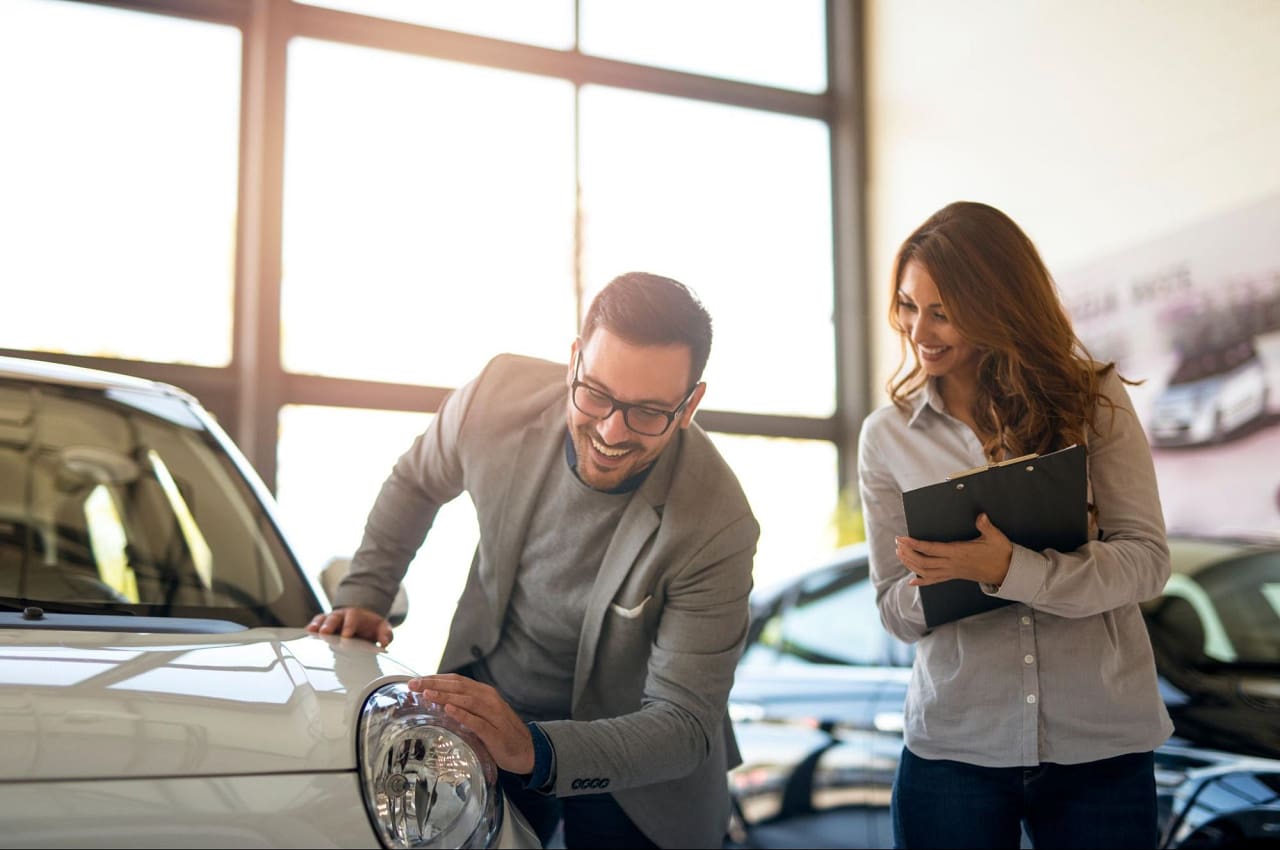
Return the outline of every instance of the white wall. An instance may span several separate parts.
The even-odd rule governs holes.
[[[868,215],[871,286],[872,384],[883,401],[883,383],[898,361],[898,347],[885,322],[891,259],[902,239],[936,209],[954,200],[980,200],[1001,208],[1019,222],[1038,245],[1051,270],[1065,272],[1090,260],[1280,192],[1280,0],[867,0]]]

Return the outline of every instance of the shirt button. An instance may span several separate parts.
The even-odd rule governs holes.
[[[1031,625],[1031,618],[1025,615],[1021,617],[1021,621],[1023,625]]]
[[[1033,655],[1029,654],[1024,656],[1024,662],[1027,664],[1032,664],[1035,660]]]
[[[1026,702],[1029,704],[1034,704],[1037,702],[1037,698],[1035,694],[1031,694],[1026,697]]]

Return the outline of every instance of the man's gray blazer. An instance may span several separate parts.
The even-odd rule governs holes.
[[[571,720],[541,723],[556,750],[556,796],[608,791],[654,843],[670,847],[722,847],[729,811],[726,771],[741,762],[726,714],[727,699],[748,626],[752,564],[759,528],[738,482],[705,433],[696,424],[676,434],[628,504],[607,549],[588,602],[577,655]],[[504,354],[492,360],[480,376],[451,395],[430,427],[398,461],[371,511],[361,545],[335,599],[335,606],[362,606],[385,614],[405,572],[441,505],[467,490],[478,514],[480,541],[450,629],[440,669],[454,672],[497,647],[531,513],[551,463],[565,463],[567,366]]]

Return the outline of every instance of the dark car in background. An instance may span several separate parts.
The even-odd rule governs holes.
[[[828,562],[754,596],[749,646],[739,666],[730,706],[745,763],[729,776],[737,805],[736,843],[751,847],[892,847],[887,804],[902,745],[903,707],[914,649],[888,635],[881,626],[868,573],[866,545],[860,544],[837,551]],[[1165,702],[1176,727],[1172,739],[1156,753],[1163,848],[1280,846],[1280,543],[1174,536],[1169,539],[1174,573],[1161,596],[1143,605]]]

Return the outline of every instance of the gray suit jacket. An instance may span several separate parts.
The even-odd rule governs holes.
[[[572,699],[572,719],[541,724],[556,750],[556,796],[609,791],[640,828],[660,847],[721,847],[728,819],[727,769],[741,762],[726,714],[727,699],[748,626],[752,564],[759,528],[738,482],[705,433],[696,424],[676,434],[626,507],[595,579],[580,637]],[[406,570],[441,505],[467,490],[476,508],[481,537],[451,627],[440,667],[454,671],[491,652],[498,644],[528,524],[550,463],[564,463],[567,366],[504,354],[492,360],[480,376],[451,395],[430,427],[398,461],[370,513],[363,541],[335,599],[335,606],[356,605],[385,613]]]

